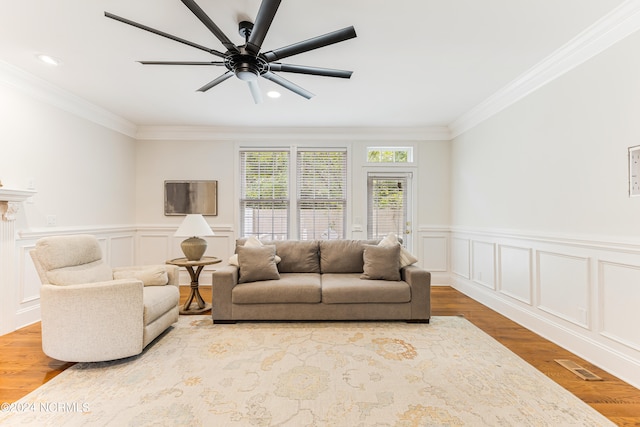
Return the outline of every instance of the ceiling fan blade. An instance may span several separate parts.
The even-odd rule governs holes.
[[[212,81],[197,90],[197,91],[201,92],[205,92],[212,88],[213,87],[223,82],[234,75],[232,71],[227,71],[226,73],[218,77]]]
[[[282,0],[263,0],[260,6],[254,25],[247,43],[246,48],[252,54],[257,55],[261,48],[262,44],[274,18],[281,1]]]
[[[309,99],[315,96],[314,94],[291,82],[282,77],[275,74],[270,71],[268,71],[260,75],[263,77],[274,82],[291,91],[307,99]]]
[[[136,61],[144,65],[203,65],[208,66],[212,65],[217,66],[223,66],[226,64],[222,61],[199,62],[197,61]]]
[[[291,56],[347,40],[357,36],[354,27],[352,26],[309,39],[281,48],[266,52],[262,55],[268,63],[269,62],[279,60]]]
[[[238,48],[231,41],[194,0],[181,0],[184,5],[188,7],[191,11],[218,39],[229,51],[235,52],[239,52]]]
[[[253,98],[255,103],[259,104],[263,102],[262,96],[257,80],[251,80],[247,82]]]
[[[350,78],[353,72],[352,71],[314,67],[298,65],[277,63],[270,63],[269,67],[271,71],[286,72],[322,76],[344,78]]]
[[[138,28],[152,33],[187,45],[207,52],[219,57],[224,58],[225,56],[223,53],[189,41],[181,38],[147,26],[130,20],[113,14],[105,11],[105,16],[107,17]]]

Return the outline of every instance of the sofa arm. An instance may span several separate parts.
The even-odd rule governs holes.
[[[143,346],[143,285],[141,281],[133,279],[122,279],[97,283],[60,286],[46,284],[42,285],[40,293],[41,310],[42,340],[43,351],[51,357],[59,360],[76,362],[113,360],[141,353]]]
[[[412,265],[401,268],[401,279],[408,283],[411,289],[411,320],[426,320],[430,319],[430,313],[431,309],[430,300],[431,273],[419,267]]]
[[[238,282],[238,266],[227,265],[216,269],[212,274],[212,316],[213,320],[232,320],[232,291]]]

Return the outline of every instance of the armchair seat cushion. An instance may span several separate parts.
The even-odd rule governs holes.
[[[147,286],[143,288],[143,304],[144,308],[143,313],[143,319],[144,325],[148,325],[178,305],[180,296],[178,287],[174,286]]]

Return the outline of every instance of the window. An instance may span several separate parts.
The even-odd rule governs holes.
[[[283,240],[289,237],[289,151],[242,151],[240,155],[241,167],[241,189],[240,204],[241,236],[247,237],[252,235],[262,239],[275,240]]]
[[[411,182],[411,174],[394,174],[370,173],[367,181],[368,201],[368,239],[384,238],[389,232],[393,232],[399,237],[403,238],[405,246],[409,245],[408,239],[410,230],[410,223],[408,219],[408,206],[409,186]]]
[[[413,147],[367,147],[367,163],[413,163]]]
[[[299,149],[293,148],[280,150],[242,150],[240,154],[241,168],[240,235],[244,237],[253,236],[267,240],[283,240],[293,238],[302,240],[323,239],[336,239],[345,237],[346,220],[347,150],[325,149]],[[290,177],[290,170],[295,170],[295,177]],[[296,194],[295,200],[290,200],[290,194]]]
[[[297,205],[299,238],[303,240],[324,239],[336,239],[345,237],[346,208],[347,155],[345,151],[301,151],[297,152]]]

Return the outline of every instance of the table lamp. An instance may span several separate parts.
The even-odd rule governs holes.
[[[213,236],[214,234],[204,217],[200,214],[188,214],[179,227],[174,235],[178,237],[190,237],[181,243],[181,247],[184,254],[189,261],[197,261],[201,259],[206,250],[207,246],[207,241],[199,236]]]

